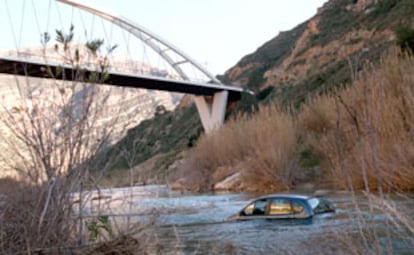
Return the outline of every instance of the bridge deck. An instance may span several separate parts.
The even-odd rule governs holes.
[[[236,101],[240,100],[243,88],[225,85],[188,81],[171,79],[167,78],[111,71],[108,71],[101,84],[119,86],[157,90],[174,92],[198,95],[211,96],[215,93],[226,90],[229,92],[228,101]],[[80,69],[76,69],[68,65],[62,65],[54,63],[43,63],[39,61],[18,58],[8,57],[0,57],[0,73],[22,75],[39,78],[65,80],[87,82],[87,78],[94,74],[99,76],[102,72],[84,68]]]

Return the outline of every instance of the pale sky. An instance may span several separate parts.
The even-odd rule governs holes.
[[[91,4],[134,21],[167,40],[203,65],[214,74],[221,74],[234,65],[244,56],[253,52],[259,47],[282,31],[289,30],[316,14],[317,8],[321,7],[328,0],[194,0],[85,0],[81,2]],[[22,18],[20,14],[22,9],[33,9],[34,1],[36,1],[36,14],[41,23],[46,23],[44,9],[51,5],[56,5],[53,0],[2,0],[0,4],[0,31],[9,30],[11,19],[16,31]],[[0,41],[0,49],[8,48],[12,40],[3,35]],[[18,37],[18,32],[14,32],[14,38]],[[3,19],[9,21],[4,23]]]

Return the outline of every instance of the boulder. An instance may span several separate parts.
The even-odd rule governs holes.
[[[184,182],[185,182],[183,178],[182,178],[180,179],[179,179],[173,183],[172,183],[168,185],[171,190],[183,190],[184,188]]]
[[[235,190],[240,189],[241,181],[241,176],[240,172],[237,172],[227,177],[223,180],[219,182],[217,182],[214,186],[214,190],[218,191],[229,190]]]

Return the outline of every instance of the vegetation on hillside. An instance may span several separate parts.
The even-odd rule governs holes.
[[[395,25],[396,41],[403,51],[394,50],[379,61],[380,57],[394,41],[365,42],[372,47],[366,52],[356,52],[328,64],[318,72],[310,74],[303,80],[280,87],[275,84],[262,89],[266,80],[263,75],[268,69],[281,63],[289,55],[294,44],[306,27],[306,22],[292,31],[282,34],[239,62],[242,67],[250,66],[239,77],[258,92],[256,96],[245,95],[237,108],[227,114],[229,121],[212,135],[202,135],[201,125],[194,106],[181,108],[174,112],[164,112],[161,106],[156,115],[128,132],[127,136],[110,149],[102,153],[108,133],[96,137],[91,134],[91,125],[96,124],[94,94],[86,94],[77,118],[73,117],[70,101],[60,92],[65,107],[53,104],[54,114],[45,114],[41,100],[34,102],[34,111],[16,107],[3,117],[11,132],[20,140],[19,144],[10,141],[12,151],[23,160],[13,167],[21,174],[21,182],[4,180],[0,187],[6,195],[0,197],[0,254],[62,253],[75,252],[85,254],[145,253],[147,237],[140,239],[135,238],[137,228],[131,224],[117,230],[108,216],[86,217],[83,213],[87,200],[91,205],[96,199],[98,213],[103,210],[100,197],[82,196],[84,188],[98,188],[97,178],[117,175],[123,172],[128,178],[124,184],[134,185],[136,180],[146,182],[150,178],[163,183],[173,175],[172,167],[182,151],[189,150],[181,173],[188,188],[199,190],[210,190],[216,182],[240,172],[240,189],[259,192],[288,191],[304,183],[314,183],[318,187],[363,191],[370,203],[370,211],[381,210],[386,213],[386,236],[390,235],[391,226],[398,230],[399,235],[412,245],[414,230],[412,217],[387,200],[393,192],[403,197],[403,191],[414,191],[414,57],[410,52],[413,48],[413,31],[411,21],[402,24],[392,23],[402,21],[397,15],[406,15],[413,10],[412,0],[382,0],[362,17],[341,8],[353,1],[339,0],[321,16],[323,32],[309,40],[309,47],[326,44],[335,36],[361,26],[371,29],[386,27],[388,21]],[[357,239],[367,250],[381,254],[383,245],[376,228],[358,232],[362,238]],[[158,155],[148,175],[135,176],[134,167],[151,159]],[[65,51],[73,35],[60,33],[60,41]],[[99,40],[90,42],[88,47],[93,55],[103,42]],[[56,129],[56,116],[61,116],[67,127]],[[21,144],[29,149],[28,155],[21,153]],[[357,219],[364,223],[366,218]]]
[[[282,111],[274,105],[264,106],[254,115],[241,115],[230,121],[222,128],[212,135],[202,136],[193,152],[193,157],[188,162],[192,171],[198,170],[205,177],[188,180],[193,184],[201,180],[207,182],[198,184],[198,188],[203,185],[207,189],[212,187],[212,182],[224,166],[231,169],[227,174],[242,171],[242,183],[254,190],[269,191],[291,190],[299,182],[325,183],[337,189],[346,189],[350,187],[354,189],[383,190],[414,190],[413,153],[414,112],[412,106],[414,102],[414,56],[395,51],[383,59],[378,67],[370,67],[359,75],[347,89],[336,89],[329,94],[316,96],[308,100],[299,111],[291,112]],[[318,166],[316,173],[313,166]]]
[[[411,201],[414,188],[414,100],[414,55],[400,49],[394,49],[377,64],[366,67],[364,71],[357,74],[351,84],[345,88],[336,88],[328,94],[313,96],[296,111],[282,111],[275,105],[262,106],[255,115],[242,115],[230,121],[212,135],[203,135],[190,155],[186,169],[192,169],[183,173],[187,178],[187,187],[199,189],[210,189],[216,180],[240,172],[241,185],[235,187],[247,191],[257,191],[265,193],[277,191],[287,192],[301,182],[316,184],[316,188],[327,187],[337,190],[347,190],[353,205],[346,210],[354,210],[353,221],[359,231],[355,233],[331,233],[332,241],[328,241],[322,254],[331,247],[336,251],[355,254],[392,254],[403,246],[408,251],[414,247],[414,219],[411,211],[402,204],[395,203],[395,196],[404,201]],[[366,199],[362,204],[356,196],[362,192]],[[378,224],[377,216],[381,214],[381,224]],[[367,208],[368,214],[362,213],[362,208]]]
[[[279,66],[287,58],[291,57],[296,43],[309,26],[309,21],[299,25],[290,31],[282,32],[277,36],[257,49],[257,51],[242,58],[236,66],[220,77],[225,83],[239,83],[243,86],[247,86],[257,92],[256,96],[244,95],[236,108],[231,108],[225,117],[229,119],[244,112],[248,113],[254,112],[262,104],[282,104],[278,108],[300,110],[307,101],[314,96],[333,93],[351,84],[357,74],[372,63],[378,63],[382,55],[397,41],[399,45],[406,45],[410,47],[414,7],[411,0],[383,0],[365,10],[357,12],[346,8],[355,6],[359,1],[343,0],[335,0],[327,3],[316,16],[318,33],[312,35],[306,40],[302,50],[294,54],[299,55],[309,49],[321,47],[333,41],[342,42],[343,36],[361,29],[365,31],[371,31],[371,37],[367,38],[354,37],[341,47],[363,47],[356,51],[350,50],[349,54],[344,54],[330,61],[315,71],[308,70],[306,77],[286,84],[270,84],[264,74],[273,68]],[[202,133],[202,128],[194,105],[177,109],[173,112],[167,112],[145,121],[135,128],[130,130],[127,136],[103,155],[103,159],[109,155],[118,157],[116,163],[110,166],[110,170],[104,174],[109,177],[124,176],[127,180],[130,174],[125,169],[134,168],[134,181],[141,183],[151,178],[150,182],[163,182],[178,169],[174,162],[183,159],[182,152],[192,148]],[[309,161],[314,161],[319,156],[314,153],[306,150],[300,153],[301,158],[310,157]],[[153,169],[142,173],[140,165],[148,165],[149,160]],[[373,36],[387,30],[384,36],[377,37]],[[301,64],[295,60],[291,64]],[[121,181],[118,185],[123,185]]]
[[[298,39],[307,28],[310,22],[303,23],[290,31],[284,32],[262,46],[255,52],[245,57],[223,76],[227,83],[237,82],[244,86],[252,87],[257,91],[263,90],[263,85],[275,87],[267,101],[271,102],[276,100],[286,105],[294,105],[298,108],[310,95],[327,93],[336,87],[349,84],[354,73],[361,70],[366,62],[377,63],[382,55],[395,43],[391,37],[392,31],[410,36],[409,29],[414,19],[414,3],[410,0],[380,0],[376,5],[368,6],[366,10],[354,11],[350,9],[359,1],[341,0],[335,0],[327,3],[313,19],[317,24],[317,31],[313,31],[309,37],[304,41],[305,45],[301,45],[298,51],[292,52]],[[269,83],[265,77],[265,73],[280,65],[286,58],[294,58],[288,67],[284,67],[286,72],[296,65],[302,65],[304,60],[302,54],[313,48],[319,49],[325,47],[329,50],[330,44],[335,41],[342,43],[341,52],[329,52],[325,53],[338,55],[327,63],[321,66],[315,71],[311,71],[312,66],[305,65],[301,68],[308,68],[308,76],[298,79],[294,79],[282,84],[276,83]],[[360,31],[370,32],[371,36],[366,38],[356,35]],[[376,36],[383,32],[390,35]],[[330,56],[320,55],[322,59]],[[348,40],[347,36],[353,39]],[[351,65],[354,70],[350,70]],[[244,72],[239,72],[240,68]]]
[[[280,32],[277,36],[260,47],[253,53],[242,58],[235,66],[242,68],[243,70],[237,78],[245,81],[243,85],[255,91],[259,91],[265,82],[264,75],[265,72],[272,67],[280,64],[290,53],[296,41],[306,28],[308,22],[304,22],[293,29],[285,32]],[[225,83],[232,83],[235,77],[231,77],[231,73],[227,72],[225,74],[218,77]]]
[[[271,96],[272,101],[277,100],[288,105],[294,104],[298,108],[310,95],[324,94],[351,82],[354,74],[363,69],[365,63],[377,63],[382,55],[394,44],[393,40],[385,37],[381,39],[376,38],[374,35],[379,32],[389,30],[398,32],[395,34],[403,34],[409,38],[410,34],[406,25],[413,21],[414,7],[413,2],[409,0],[403,0],[399,1],[389,0],[380,1],[377,5],[372,6],[363,12],[356,12],[348,10],[345,6],[350,6],[351,2],[347,0],[329,1],[328,5],[318,16],[318,33],[311,36],[308,45],[307,49],[314,47],[323,47],[336,40],[345,41],[346,35],[360,30],[372,32],[372,37],[363,39],[354,38],[342,46],[344,54],[338,57],[331,62],[323,66],[316,72],[311,73],[303,79],[285,85],[281,84],[270,84],[276,88]],[[348,46],[351,49],[362,42],[364,46],[359,50],[348,54],[345,50]]]
[[[98,162],[98,167],[94,170],[94,175],[105,175],[102,177],[111,179],[112,185],[121,186],[128,185],[132,180],[132,183],[164,183],[172,170],[170,167],[177,159],[180,152],[187,150],[194,145],[202,132],[202,126],[195,105],[193,105],[175,110],[174,112],[164,111],[157,114],[151,119],[143,121],[135,128],[128,130],[127,135],[108,150],[100,153],[95,158]],[[157,159],[151,168],[152,171],[147,171],[144,173],[134,167],[155,156],[158,155]],[[102,166],[106,167],[107,171],[102,171]],[[126,178],[126,182],[122,180]],[[111,161],[106,160],[111,158]]]
[[[204,190],[212,188],[215,183],[225,177],[243,169],[242,174],[243,187],[249,187],[248,190],[287,190],[292,186],[294,178],[293,171],[297,166],[298,156],[297,152],[296,129],[292,117],[275,106],[262,107],[254,114],[242,114],[229,121],[221,128],[212,134],[202,135],[183,169],[187,188],[198,190]]]
[[[397,43],[402,50],[407,51],[414,51],[414,28],[413,28],[409,26],[401,26],[396,29],[397,41]]]
[[[414,102],[414,78],[412,74],[414,70],[414,57],[400,52],[393,52],[388,57],[384,58],[378,68],[370,68],[359,74],[358,79],[353,82],[351,86],[343,90],[338,90],[327,96],[316,96],[304,106],[298,116],[298,123],[307,145],[321,158],[321,166],[325,173],[329,173],[326,177],[333,186],[340,189],[351,187],[355,189],[378,190],[414,190],[414,153],[414,142],[412,134],[414,129],[414,112],[411,106]]]

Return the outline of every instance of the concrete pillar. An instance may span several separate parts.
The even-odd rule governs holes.
[[[206,133],[209,133],[224,123],[225,114],[226,110],[228,95],[228,91],[222,91],[214,94],[212,102],[208,102],[204,96],[195,96],[195,101],[200,118],[203,126]]]

